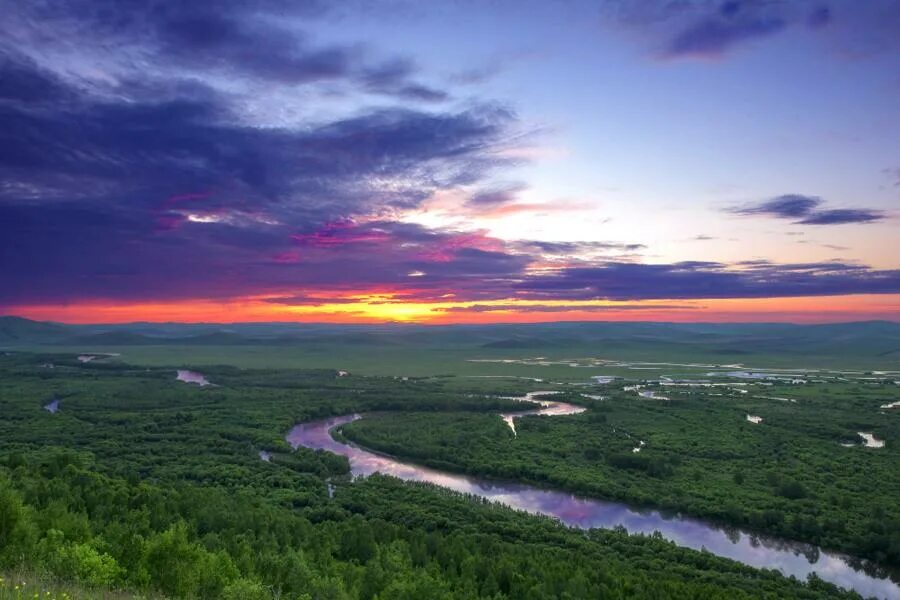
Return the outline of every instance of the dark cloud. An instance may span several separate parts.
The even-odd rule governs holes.
[[[401,58],[373,64],[371,50],[358,44],[324,45],[315,43],[302,27],[329,10],[326,3],[277,1],[171,2],[161,0],[112,2],[79,0],[52,1],[36,3],[17,3],[6,15],[7,28],[0,25],[0,32],[26,39],[45,48],[75,43],[84,49],[105,48],[107,58],[121,54],[123,60],[139,60],[145,70],[194,73],[203,77],[216,73],[269,84],[298,85],[320,82],[340,82],[363,91],[411,100],[433,102],[447,99],[447,92],[416,81],[417,71],[411,61]]]
[[[89,300],[167,300],[265,295],[278,304],[321,304],[354,293],[386,293],[398,300],[425,301],[477,301],[513,298],[540,300],[647,300],[799,296],[862,293],[900,293],[900,271],[876,271],[861,265],[833,262],[779,265],[764,261],[746,261],[732,265],[709,262],[646,264],[608,260],[583,262],[550,271],[530,271],[529,266],[546,254],[582,250],[581,244],[509,243],[479,233],[429,229],[418,225],[388,221],[337,221],[302,233],[285,224],[238,227],[223,222],[186,220],[173,229],[159,230],[145,212],[119,209],[113,205],[55,202],[41,205],[0,203],[0,257],[0,278],[19,284],[0,288],[0,304]],[[176,206],[205,200],[200,196],[176,201]]]
[[[61,102],[36,112],[28,102],[0,104],[0,173],[5,183],[3,193],[11,200],[21,200],[22,189],[33,199],[65,182],[76,196],[93,187],[96,201],[120,203],[124,194],[133,208],[155,208],[172,212],[184,208],[162,204],[166,198],[191,192],[208,191],[205,209],[252,208],[300,216],[312,221],[392,207],[413,206],[436,188],[477,180],[500,161],[488,151],[503,141],[506,128],[515,121],[510,112],[487,106],[460,113],[426,113],[399,109],[379,111],[300,130],[264,129],[243,124],[220,97],[203,97],[150,102],[106,102],[84,97],[77,103]],[[378,189],[377,181],[393,180],[388,189]]]
[[[624,1],[611,3],[606,8],[615,22],[637,33],[642,37],[652,39],[651,44],[657,47],[657,55],[666,59],[695,58],[715,58],[723,56],[737,47],[756,40],[775,36],[785,30],[799,18],[797,10],[783,3],[754,0],[728,0],[723,2],[707,0],[687,0],[676,2],[665,0],[647,0],[640,2]]]
[[[411,60],[394,60],[381,65],[364,69],[360,76],[366,90],[372,92],[393,95],[404,98],[432,102],[445,101],[450,95],[445,91],[410,81],[416,70]]]
[[[779,18],[759,16],[741,17],[739,9],[732,11],[724,11],[719,15],[695,23],[679,33],[669,42],[663,54],[669,57],[696,56],[719,56],[740,43],[773,35],[785,29],[786,23]],[[738,6],[738,2],[725,3],[725,6]]]
[[[590,267],[567,269],[558,273],[532,277],[514,286],[523,297],[579,300],[600,299],[614,300],[747,298],[838,295],[852,293],[900,293],[900,270],[874,271],[858,265],[834,262],[778,265],[763,261],[750,261],[734,266],[708,262],[686,262],[671,264],[648,264],[609,262]]]
[[[329,303],[353,293],[382,293],[397,300],[481,302],[509,298],[566,299],[668,299],[898,292],[898,273],[845,264],[778,265],[762,262],[727,265],[711,262],[641,265],[622,258],[645,249],[642,244],[605,241],[504,241],[482,232],[430,228],[391,219],[440,191],[483,190],[470,198],[469,207],[509,209],[524,186],[497,184],[495,170],[511,163],[503,157],[519,137],[517,116],[502,106],[471,101],[463,110],[440,109],[448,93],[422,83],[411,59],[378,57],[360,45],[323,45],[292,25],[312,20],[328,8],[319,3],[267,2],[180,3],[131,0],[48,2],[13,3],[0,23],[0,279],[0,304],[213,299],[256,296],[281,305]],[[316,121],[261,123],[234,98],[242,93],[293,93],[299,85],[325,85],[335,94],[357,94],[369,101],[373,93],[415,103],[409,108],[359,108],[352,115]],[[869,221],[882,217],[874,211],[841,208],[822,210],[817,198],[788,195],[736,213],[773,216],[810,224]],[[682,28],[682,52],[716,52],[755,35],[747,24],[762,18],[745,3],[730,3],[710,17],[745,31],[743,36]],[[546,205],[524,205],[529,210],[550,210]]]
[[[265,299],[266,303],[279,304],[291,306],[320,306],[326,304],[351,304],[357,302],[355,298],[342,297],[337,295],[323,296],[295,295],[290,296],[282,296],[269,298]]]
[[[827,26],[831,23],[833,18],[831,9],[826,5],[822,5],[813,9],[810,13],[807,21],[809,26],[814,29],[822,28]]]
[[[58,101],[67,94],[67,90],[60,83],[54,75],[41,69],[35,62],[26,57],[14,52],[0,48],[0,102],[7,101],[13,101],[31,104]]]
[[[821,198],[796,194],[785,194],[754,205],[732,209],[732,213],[743,215],[763,215],[784,218],[802,218],[811,214],[813,210],[823,202]]]
[[[824,203],[821,198],[796,194],[786,194],[757,204],[727,209],[729,213],[745,216],[766,216],[785,219],[791,219],[794,224],[823,225],[834,225],[855,223],[860,224],[876,222],[885,219],[886,215],[880,211],[869,209],[818,209]]]
[[[603,252],[614,251],[631,253],[646,249],[644,244],[612,242],[592,241],[558,242],[546,241],[522,240],[513,243],[512,247],[524,252],[547,255],[582,255],[597,252]]]
[[[564,305],[530,304],[526,305],[508,304],[478,304],[467,306],[461,306],[436,309],[436,312],[455,313],[523,312],[533,313],[585,312],[647,311],[662,310],[697,310],[701,307],[683,304],[643,304],[589,305]]]
[[[353,49],[345,47],[315,47],[308,43],[303,34],[283,29],[276,25],[242,13],[234,14],[213,10],[214,6],[201,3],[170,3],[166,11],[154,11],[151,18],[146,24],[155,34],[159,54],[204,69],[232,69],[247,75],[295,84],[336,78],[349,75],[357,58]]]
[[[815,211],[797,223],[801,224],[822,225],[830,225],[854,223],[869,223],[882,220],[886,217],[882,212],[878,211],[863,209],[832,209],[830,210]]]
[[[468,69],[455,73],[449,77],[453,83],[460,85],[477,85],[485,83],[493,79],[502,71],[503,68],[499,61],[496,61],[486,66],[480,68]]]
[[[894,0],[870,0],[863,2],[848,0],[799,1],[739,0],[645,0],[639,1],[622,0],[605,4],[604,9],[615,25],[632,31],[655,48],[658,56],[666,59],[721,58],[748,44],[774,38],[792,29],[815,32],[828,41],[831,48],[851,57],[862,57],[896,50],[900,44],[897,27],[900,22],[900,5]]]
[[[506,161],[497,157],[516,123],[514,114],[495,106],[478,106],[457,113],[386,109],[296,129],[255,127],[233,111],[226,97],[205,86],[169,86],[160,99],[114,98],[92,94],[42,70],[26,57],[6,52],[2,69],[27,85],[4,94],[0,110],[0,279],[21,284],[0,288],[0,301],[64,301],[92,298],[125,299],[211,297],[294,289],[302,283],[331,285],[350,280],[361,286],[398,285],[422,262],[446,262],[428,270],[435,278],[457,276],[482,277],[521,270],[523,258],[471,253],[493,249],[473,239],[385,223],[379,234],[374,225],[357,226],[351,217],[376,215],[413,207],[437,190],[478,182]],[[380,265],[353,243],[365,240],[382,243],[385,254]],[[330,241],[333,246],[355,246],[324,257]]]
[[[518,200],[518,195],[527,188],[524,184],[517,184],[509,186],[487,190],[475,194],[467,200],[467,205],[474,207],[494,207],[512,203]]]

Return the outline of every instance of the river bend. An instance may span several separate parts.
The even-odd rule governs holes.
[[[579,497],[566,492],[539,489],[528,485],[504,482],[436,470],[372,452],[354,444],[336,441],[331,433],[343,425],[361,418],[361,414],[351,414],[300,424],[291,429],[286,438],[293,447],[303,446],[315,450],[325,450],[348,458],[352,475],[362,477],[378,472],[404,480],[430,483],[465,494],[469,494],[500,503],[515,509],[554,517],[569,526],[585,529],[623,527],[631,533],[651,534],[658,531],[663,537],[681,546],[706,551],[758,568],[775,569],[804,581],[810,573],[815,573],[822,579],[844,588],[854,590],[865,597],[900,598],[900,584],[884,575],[869,574],[857,561],[835,553],[825,552],[811,545],[768,538],[730,528],[726,529],[697,519],[630,507],[626,504]],[[538,414],[560,414],[560,409],[547,401]],[[511,415],[505,414],[509,424],[513,426]],[[582,408],[567,404],[578,412]]]

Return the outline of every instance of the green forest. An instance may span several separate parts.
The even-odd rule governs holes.
[[[651,453],[655,441],[648,444],[646,458],[661,469],[615,464],[625,450],[603,433],[613,422],[642,436],[640,415],[627,420],[615,403],[591,405],[583,417],[523,419],[519,424],[522,455],[500,448],[512,441],[496,413],[521,405],[502,397],[521,390],[508,383],[485,396],[483,381],[472,387],[445,379],[405,380],[392,377],[338,377],[332,370],[251,370],[225,366],[204,368],[203,373],[215,386],[199,387],[176,381],[174,369],[135,367],[119,361],[78,362],[73,355],[6,353],[0,356],[0,569],[0,598],[15,597],[11,584],[20,572],[51,585],[73,584],[66,597],[97,597],[110,591],[149,597],[250,599],[637,598],[858,598],[814,577],[807,583],[678,546],[655,536],[630,535],[622,530],[580,530],[424,484],[411,484],[380,475],[350,482],[346,459],[326,453],[290,449],[283,437],[294,423],[352,412],[393,413],[392,419],[368,417],[346,431],[389,449],[386,436],[409,442],[398,429],[402,423],[424,435],[409,453],[428,452],[443,465],[574,487],[594,469],[622,476],[615,488],[599,476],[590,493],[649,499],[656,489],[671,489],[669,496],[702,507],[704,479],[689,458],[680,464]],[[870,535],[878,507],[886,529],[897,516],[886,499],[897,492],[886,489],[863,508],[845,511],[846,532],[830,538],[836,546]],[[749,463],[736,461],[721,472],[738,515],[752,514],[752,494],[768,493]],[[784,498],[782,526],[795,523],[792,501],[820,506],[826,520],[835,514],[817,483],[801,476],[799,463],[789,472],[805,490],[804,498]],[[559,428],[581,427],[596,432],[581,448],[582,457],[550,476],[571,450]],[[664,406],[652,406],[674,445],[690,421],[690,408],[667,424]],[[557,447],[534,472],[523,469],[527,452],[538,452],[542,444]],[[852,463],[833,472],[834,489],[855,486]],[[493,462],[476,450],[474,439],[498,450]],[[740,425],[721,436],[736,439],[730,453],[739,454]],[[883,547],[888,562],[897,540],[887,530]],[[820,436],[841,432],[824,419]],[[868,477],[891,477],[887,463]],[[55,415],[43,407],[54,399],[60,401]],[[260,450],[271,452],[271,463],[260,460]],[[452,443],[454,452],[438,451],[443,442]],[[693,486],[673,486],[685,476]],[[337,486],[330,498],[327,483]]]
[[[885,420],[878,409],[898,396],[893,386],[833,382],[802,385],[781,384],[768,391],[770,398],[745,397],[742,393],[723,399],[704,387],[686,394],[666,389],[668,401],[638,398],[635,393],[611,389],[602,401],[573,394],[555,397],[590,407],[586,413],[564,417],[525,416],[516,421],[517,437],[497,415],[470,412],[397,414],[363,419],[342,427],[343,435],[360,444],[438,468],[569,490],[585,496],[612,499],[689,514],[787,539],[804,541],[892,566],[900,565],[900,453],[892,440],[900,440],[900,418]],[[859,442],[858,431],[873,432],[879,440],[888,440],[884,448],[847,447],[840,445]],[[747,414],[763,417],[763,425],[746,421]]]

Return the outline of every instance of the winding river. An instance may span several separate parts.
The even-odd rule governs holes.
[[[768,538],[733,529],[727,529],[696,519],[629,507],[625,504],[578,497],[570,493],[540,489],[522,484],[497,481],[436,470],[372,452],[353,444],[334,440],[330,431],[363,417],[359,413],[299,424],[291,429],[286,438],[294,448],[301,446],[317,450],[325,450],[348,458],[353,476],[365,477],[376,472],[409,481],[426,482],[500,503],[515,509],[555,517],[568,526],[586,529],[623,527],[632,533],[650,534],[657,531],[665,538],[685,547],[707,551],[754,567],[774,569],[803,580],[812,572],[824,580],[859,593],[865,597],[900,598],[900,585],[896,574],[889,578],[885,573],[876,573],[848,557],[823,551],[811,545]],[[560,415],[584,411],[583,407],[551,401],[541,401],[542,408],[526,414]],[[502,416],[514,430],[513,415],[508,413]],[[534,392],[520,399],[529,400],[544,392]]]

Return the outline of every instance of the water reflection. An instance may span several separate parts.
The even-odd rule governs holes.
[[[877,438],[871,433],[857,432],[860,437],[864,439],[864,446],[871,448],[880,448],[884,447],[885,443],[884,441]]]
[[[200,387],[211,385],[209,381],[200,373],[188,370],[178,370],[176,379],[186,383],[199,385]]]
[[[580,528],[608,528],[623,527],[632,533],[652,534],[657,531],[665,538],[685,547],[700,549],[759,568],[776,569],[787,575],[803,580],[811,573],[816,573],[821,579],[855,591],[867,597],[900,598],[900,586],[867,563],[819,550],[813,546],[752,535],[733,528],[724,529],[698,520],[649,510],[633,509],[624,504],[583,498],[564,492],[537,489],[523,484],[500,482],[444,472],[404,462],[337,441],[331,437],[331,430],[360,418],[359,413],[295,425],[285,438],[292,446],[326,450],[348,458],[353,476],[367,476],[377,472],[409,481],[427,482],[459,492],[495,501],[516,509],[557,518],[567,525]]]
[[[509,398],[514,400],[530,402],[539,404],[541,408],[530,410],[516,412],[504,413],[500,415],[510,428],[514,434],[517,434],[514,420],[522,416],[533,415],[558,416],[576,414],[585,412],[586,408],[579,406],[567,403],[549,400],[540,400],[538,397],[562,393],[558,391],[537,391],[527,393],[525,396]]]

